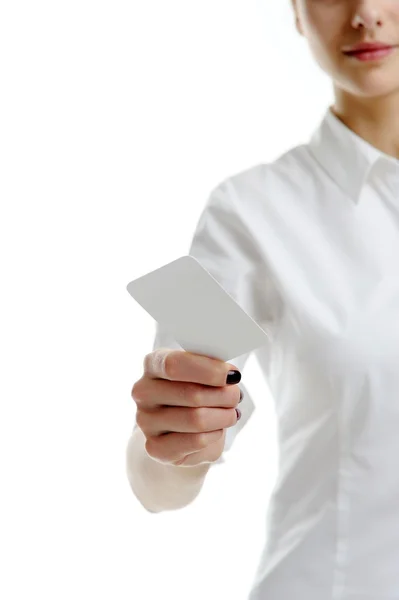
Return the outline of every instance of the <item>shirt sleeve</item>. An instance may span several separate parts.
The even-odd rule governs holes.
[[[240,203],[230,180],[225,180],[212,191],[199,217],[188,253],[197,259],[201,264],[236,301],[261,327],[263,323],[256,319],[256,308],[259,304],[257,281],[258,272],[253,247],[253,237],[245,225]],[[244,391],[244,397],[239,406],[242,416],[235,426],[227,427],[224,452],[214,464],[221,464],[225,462],[225,456],[230,450],[237,435],[247,424],[255,409],[255,403],[244,383],[244,367],[251,352],[227,361],[235,364],[243,375],[238,385]],[[182,349],[170,333],[157,322],[153,350],[163,347],[175,349]],[[268,315],[259,315],[263,321]]]

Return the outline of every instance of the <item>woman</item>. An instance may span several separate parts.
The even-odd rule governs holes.
[[[397,0],[292,0],[298,32],[307,38],[311,52],[319,65],[332,78],[335,100],[332,111],[344,124],[369,143],[383,152],[396,158],[399,158],[399,121],[398,117],[399,79],[399,6]],[[353,55],[347,53],[360,43],[369,43],[395,47],[387,54],[383,51],[374,58],[368,55]]]
[[[308,143],[291,149],[271,164],[259,165],[225,180],[212,193],[197,225],[190,251],[251,316],[269,333],[270,344],[255,352],[276,403],[279,439],[279,475],[269,504],[267,541],[249,600],[399,600],[399,131],[399,0],[293,0],[297,30],[307,39],[317,63],[332,77],[335,99]],[[163,427],[151,429],[141,400],[140,418],[152,458],[171,456],[172,444],[186,444],[186,470],[176,465],[173,472],[158,462],[151,486],[148,474],[145,493],[161,496],[166,488],[170,510],[174,491],[176,508],[192,500],[195,481],[197,494],[206,475],[198,467],[225,460],[214,437],[207,447],[187,449],[190,438],[172,436],[201,430],[176,428],[177,413],[159,412]],[[225,453],[254,410],[254,403],[243,384],[242,420],[224,425],[213,407],[202,413],[202,430],[210,435],[227,426]],[[153,347],[179,348],[171,336],[159,326]],[[389,50],[357,54],[352,51],[361,43],[391,45]],[[165,377],[163,393],[187,377],[162,375],[153,368],[152,372]],[[249,355],[244,355],[233,362],[241,371]],[[192,380],[211,390],[198,374]],[[166,436],[157,435],[160,428],[172,432]],[[146,380],[147,399],[150,395],[150,379]]]

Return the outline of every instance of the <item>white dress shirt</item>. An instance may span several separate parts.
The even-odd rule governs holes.
[[[211,193],[198,222],[189,250],[269,335],[270,343],[254,352],[275,400],[278,422],[279,472],[268,510],[266,541],[250,600],[399,600],[399,161],[377,150],[349,129],[328,109],[308,143],[293,148],[271,163],[258,165],[224,180]],[[256,408],[243,381],[239,382],[246,395],[240,406],[242,417],[236,426],[227,429],[225,451],[219,463]],[[153,347],[181,348],[158,324]],[[242,371],[249,354],[230,360]]]

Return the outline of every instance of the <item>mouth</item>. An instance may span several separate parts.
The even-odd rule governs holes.
[[[351,58],[362,61],[368,61],[379,60],[386,57],[390,55],[396,50],[397,46],[376,46],[374,47],[364,48],[347,51],[344,51],[343,54]]]

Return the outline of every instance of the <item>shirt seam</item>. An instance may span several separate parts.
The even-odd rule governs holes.
[[[336,501],[336,547],[334,563],[334,573],[331,600],[343,600],[345,591],[345,578],[344,567],[348,554],[347,526],[349,517],[350,497],[349,491],[347,487],[345,489],[345,472],[344,461],[347,454],[347,450],[345,442],[344,427],[343,406],[337,412],[338,446],[339,450],[337,492]]]

